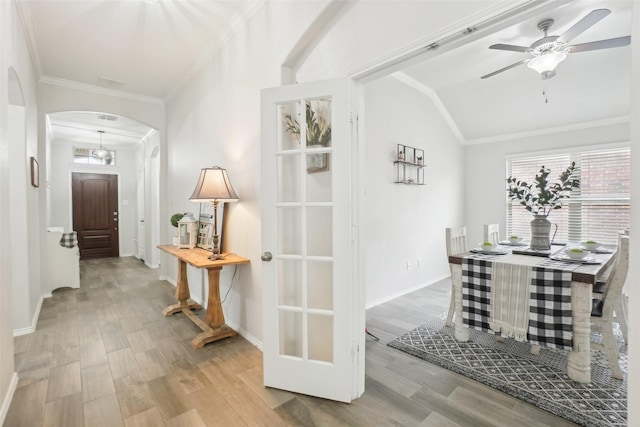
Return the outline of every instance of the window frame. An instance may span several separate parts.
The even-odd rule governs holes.
[[[564,201],[562,211],[565,229],[561,235],[566,238],[555,239],[559,243],[576,242],[590,237],[582,235],[583,228],[581,219],[584,212],[584,204],[596,205],[600,203],[614,206],[618,204],[625,207],[629,212],[631,207],[631,164],[629,170],[629,180],[628,184],[629,192],[624,196],[607,197],[599,196],[582,196],[582,187],[573,193],[570,198]],[[568,165],[574,160],[581,176],[582,174],[581,157],[588,153],[594,153],[606,151],[627,150],[630,163],[631,153],[631,147],[629,141],[621,142],[583,146],[570,146],[559,149],[510,154],[505,157],[505,182],[507,177],[512,176],[512,164],[514,160],[523,160],[539,158],[542,163],[538,164],[536,171],[546,162],[543,158],[568,156]],[[514,214],[513,207],[518,206],[518,202],[511,202],[505,190],[505,222],[507,235],[515,234],[513,220]],[[609,237],[597,239],[605,243],[615,243],[614,234]],[[555,180],[562,170],[552,169],[551,177]],[[523,230],[523,224],[515,223],[515,229]],[[625,228],[629,227],[630,223],[626,223]],[[514,176],[520,180],[524,177]]]

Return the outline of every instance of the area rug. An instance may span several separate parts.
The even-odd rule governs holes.
[[[509,339],[501,343],[497,341],[494,335],[472,330],[470,342],[458,342],[453,335],[453,328],[444,327],[445,314],[391,341],[388,345],[494,388],[561,417],[583,426],[627,426],[627,349],[618,330],[617,334],[621,356],[621,367],[625,375],[625,380],[613,380],[604,352],[592,351],[592,383],[580,384],[569,379],[566,373],[568,351],[542,348],[538,355],[532,355],[528,344]],[[601,340],[600,334],[592,334],[592,340]]]

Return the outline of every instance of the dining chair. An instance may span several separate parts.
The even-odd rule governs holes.
[[[628,295],[625,294],[623,285],[623,292],[621,293],[621,297],[617,307],[615,308],[614,313],[613,321],[618,323],[625,343],[628,344]],[[611,273],[613,266],[603,275],[603,278],[595,284],[592,293],[592,297],[595,299],[602,299],[605,288],[607,284],[607,279]]]
[[[466,234],[466,226],[446,228],[446,247],[447,257],[451,255],[467,252],[468,251]],[[452,323],[452,319],[455,311],[454,292],[453,284],[452,283],[450,304],[445,325],[449,328]]]
[[[499,224],[484,224],[484,238],[483,242],[490,242],[496,245],[500,242],[499,231]]]
[[[606,281],[602,298],[593,298],[592,302],[591,323],[592,331],[602,332],[602,343],[591,341],[591,347],[603,351],[607,357],[614,378],[623,379],[623,374],[619,364],[619,354],[616,340],[613,330],[613,323],[616,319],[615,311],[619,306],[622,296],[622,291],[627,275],[629,263],[629,236],[620,235],[618,239],[618,251],[614,265]]]

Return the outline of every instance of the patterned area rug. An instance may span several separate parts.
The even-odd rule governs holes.
[[[472,330],[470,342],[457,342],[453,336],[453,328],[444,327],[445,314],[397,338],[387,345],[470,378],[520,399],[547,411],[583,426],[627,426],[627,349],[618,330],[617,334],[621,357],[620,363],[625,376],[625,381],[613,379],[604,352],[592,351],[592,384],[580,384],[569,379],[566,373],[568,351],[542,347],[539,355],[532,355],[528,344],[506,339],[503,343],[497,342],[494,335]],[[600,334],[592,334],[592,340],[601,340]]]

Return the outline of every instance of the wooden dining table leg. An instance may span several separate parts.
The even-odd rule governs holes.
[[[470,332],[468,327],[463,324],[463,311],[462,302],[463,298],[462,289],[462,266],[459,264],[450,264],[451,270],[451,278],[453,286],[452,286],[454,294],[455,310],[454,335],[457,341],[465,342],[470,339]]]
[[[580,383],[591,383],[591,346],[590,341],[591,325],[590,321],[592,304],[592,285],[573,281],[572,283],[571,302],[573,322],[573,348],[568,355],[568,365],[567,370],[569,378]]]
[[[178,300],[178,304],[173,304],[164,309],[162,313],[164,316],[168,316],[186,309],[190,310],[192,309],[197,310],[202,308],[201,305],[190,299],[190,294],[187,275],[187,264],[185,261],[178,259],[178,274],[177,283],[174,296]]]
[[[212,267],[208,269],[208,284],[209,289],[207,306],[205,314],[204,322],[198,318],[192,319],[203,331],[192,340],[191,345],[194,349],[203,347],[205,344],[225,338],[237,335],[236,331],[226,325],[220,296],[219,285],[220,272],[223,267]]]

